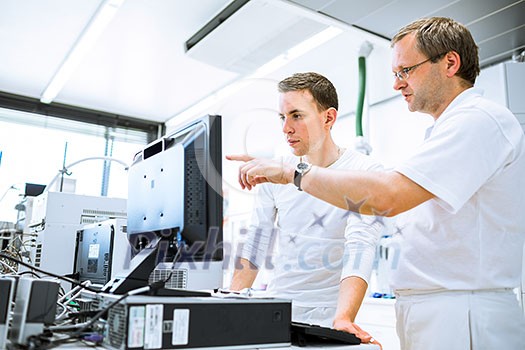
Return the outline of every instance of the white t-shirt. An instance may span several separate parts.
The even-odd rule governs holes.
[[[368,281],[373,265],[376,244],[383,228],[382,219],[369,216],[364,216],[338,208],[297,189],[293,184],[283,185],[265,184],[255,187],[258,189],[254,211],[241,256],[260,268],[267,268],[271,274],[267,291],[269,296],[292,299],[295,306],[308,307],[336,307],[340,280],[349,276],[358,276]],[[380,170],[381,166],[367,156],[348,149],[330,168],[339,169]],[[293,163],[299,163],[297,157],[288,157],[282,161]]]
[[[397,224],[401,246],[398,266],[393,267],[391,284],[394,289],[437,290],[441,289],[458,290],[472,290],[516,287],[520,284],[523,248],[525,236],[525,137],[516,117],[505,108],[483,98],[477,89],[471,88],[459,95],[436,121],[431,133],[417,153],[395,169],[437,196],[397,217]]]

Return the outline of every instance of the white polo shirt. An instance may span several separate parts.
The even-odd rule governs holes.
[[[471,88],[459,95],[436,121],[430,135],[414,156],[394,169],[434,194],[436,198],[426,202],[399,216],[397,222],[397,230],[400,234],[401,246],[398,266],[393,266],[392,282],[393,289],[437,290],[441,289],[458,290],[472,290],[502,288],[513,288],[519,285],[521,277],[522,258],[525,235],[525,140],[523,132],[516,118],[509,110],[482,97],[479,90]]]

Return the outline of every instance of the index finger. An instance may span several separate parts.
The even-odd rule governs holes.
[[[226,155],[226,159],[234,161],[242,161],[246,162],[250,161],[254,159],[255,158],[248,155]]]

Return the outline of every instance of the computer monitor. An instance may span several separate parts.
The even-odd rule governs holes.
[[[35,197],[43,193],[44,190],[46,186],[41,184],[25,183],[25,196],[30,196]]]
[[[177,128],[174,132],[151,143],[136,155],[129,170],[128,213],[128,238],[136,253],[126,268],[103,289],[107,291],[120,294],[158,280],[166,280],[166,287],[196,290],[222,288],[223,241],[222,224],[223,218],[221,117],[216,115],[207,115]]]

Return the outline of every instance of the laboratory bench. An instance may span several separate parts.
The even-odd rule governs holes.
[[[379,346],[375,344],[346,345],[338,345],[329,344],[325,345],[320,345],[300,347],[299,346],[279,347],[265,347],[245,348],[235,347],[235,349],[258,350],[258,349],[279,350],[315,350],[319,349],[330,350],[380,350]],[[102,346],[91,346],[79,344],[66,344],[56,348],[57,349],[82,350],[92,349],[99,350],[105,350],[110,349]],[[226,349],[226,347],[217,348],[218,349]],[[197,350],[200,348],[190,348]],[[214,349],[212,348],[205,348],[208,349]]]

